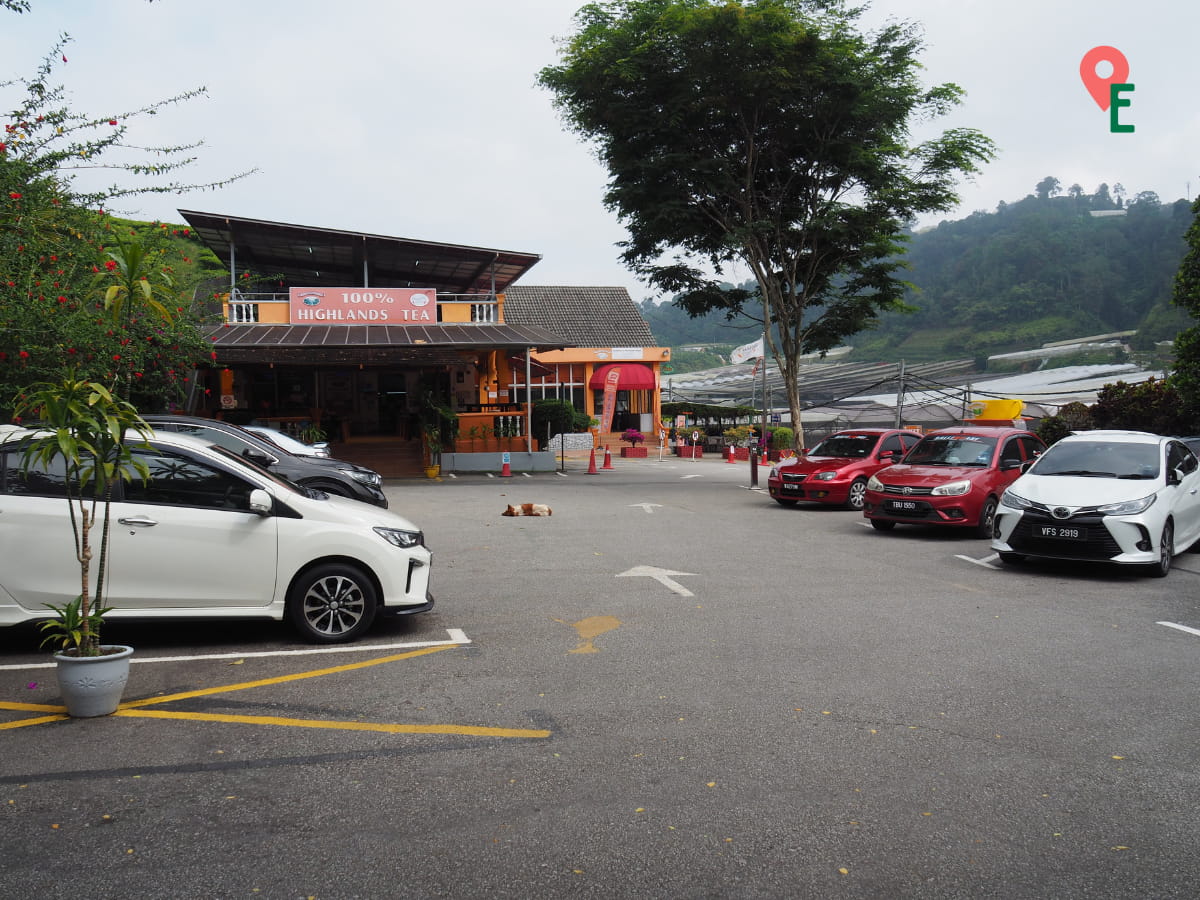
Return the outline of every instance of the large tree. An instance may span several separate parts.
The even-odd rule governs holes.
[[[993,156],[993,144],[976,130],[954,129],[919,144],[911,140],[910,123],[944,115],[960,102],[961,90],[951,83],[923,89],[918,79],[921,38],[913,25],[891,24],[868,36],[856,27],[861,11],[832,0],[614,0],[586,5],[577,14],[578,32],[563,44],[559,63],[538,74],[571,127],[594,143],[610,174],[605,200],[629,228],[622,260],[644,280],[664,291],[681,294],[675,301],[693,314],[759,308],[769,350],[783,373],[798,443],[802,445],[799,368],[801,354],[829,349],[874,323],[882,310],[902,308],[903,227],[918,214],[949,209],[956,203],[955,179]],[[738,260],[752,271],[757,291],[729,289],[721,273]]]
[[[66,62],[64,35],[32,76],[0,82],[0,98],[12,112],[0,114],[0,353],[0,422],[12,413],[19,389],[34,382],[56,381],[65,373],[109,386],[123,398],[152,409],[183,398],[192,369],[209,358],[212,350],[197,328],[203,307],[193,302],[192,291],[203,272],[193,259],[204,250],[160,223],[129,223],[115,219],[110,212],[112,202],[141,195],[219,187],[234,178],[208,185],[181,183],[174,177],[195,159],[190,153],[200,144],[150,148],[127,142],[131,123],[204,93],[200,88],[140,108],[96,117],[69,108],[64,87],[51,82],[56,68]],[[86,170],[112,172],[117,180],[109,187],[80,187],[75,180]],[[3,4],[19,12],[23,4]]]
[[[1175,361],[1170,381],[1179,394],[1192,424],[1190,429],[1194,434],[1200,427],[1200,324],[1195,324],[1177,335],[1174,343]],[[1200,319],[1200,197],[1191,206],[1194,218],[1185,236],[1187,250],[1174,280],[1173,303],[1186,310],[1195,319]]]

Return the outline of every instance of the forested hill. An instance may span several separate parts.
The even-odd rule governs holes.
[[[1112,200],[1105,185],[1095,195],[1087,195],[1074,188],[1068,196],[1035,196],[910,235],[907,278],[914,286],[907,299],[918,312],[885,316],[878,329],[851,337],[855,359],[906,359],[916,361],[986,355],[1039,346],[1047,342],[1109,332],[1139,329],[1135,344],[1148,348],[1157,340],[1169,340],[1191,320],[1170,303],[1173,280],[1185,252],[1184,235],[1193,217],[1185,199],[1162,205],[1154,194],[1140,194],[1128,204]],[[670,346],[706,343],[741,344],[757,338],[757,326],[746,319],[729,324],[721,314],[690,321],[684,312],[665,304],[657,308],[647,301],[641,308],[658,342]]]

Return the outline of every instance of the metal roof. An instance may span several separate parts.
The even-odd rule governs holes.
[[[464,246],[260,220],[187,210],[179,210],[196,236],[227,266],[235,264],[239,273],[251,269],[259,275],[282,280],[287,286],[332,286],[429,287],[446,294],[501,293],[542,258],[537,254]]]
[[[495,349],[546,350],[575,346],[560,337],[535,326],[513,325],[458,324],[419,326],[359,325],[286,325],[242,324],[207,328],[219,364],[272,362],[344,364],[348,362],[386,364],[417,361],[426,364],[449,364],[462,362],[457,352]]]

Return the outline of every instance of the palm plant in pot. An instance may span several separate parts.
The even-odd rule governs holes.
[[[17,416],[35,418],[39,424],[22,454],[22,474],[27,478],[31,471],[59,473],[65,486],[76,559],[80,566],[80,595],[62,606],[51,606],[57,617],[42,623],[46,641],[59,647],[55,654],[60,688],[69,715],[79,717],[106,715],[116,710],[126,681],[132,647],[103,645],[100,640],[106,587],[112,490],[119,480],[150,476],[146,463],[133,452],[153,433],[131,404],[119,398],[102,385],[70,374],[60,381],[35,384],[18,395],[14,407]],[[140,444],[125,442],[131,432],[144,438]],[[95,525],[100,524],[98,541],[93,534]],[[93,558],[96,562],[95,577],[91,577]]]

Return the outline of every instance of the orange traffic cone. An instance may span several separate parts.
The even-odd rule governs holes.
[[[736,461],[734,449],[732,445],[727,446],[728,451],[726,460],[727,464],[736,464]]]
[[[598,474],[595,455],[595,448],[593,447],[590,453],[589,467],[586,474]]]
[[[502,470],[499,477],[512,477],[510,463],[507,458],[505,458],[502,465]],[[504,455],[507,457],[507,454]]]
[[[605,450],[604,462],[602,468],[610,470],[614,469],[611,454],[609,449],[606,445]]]

